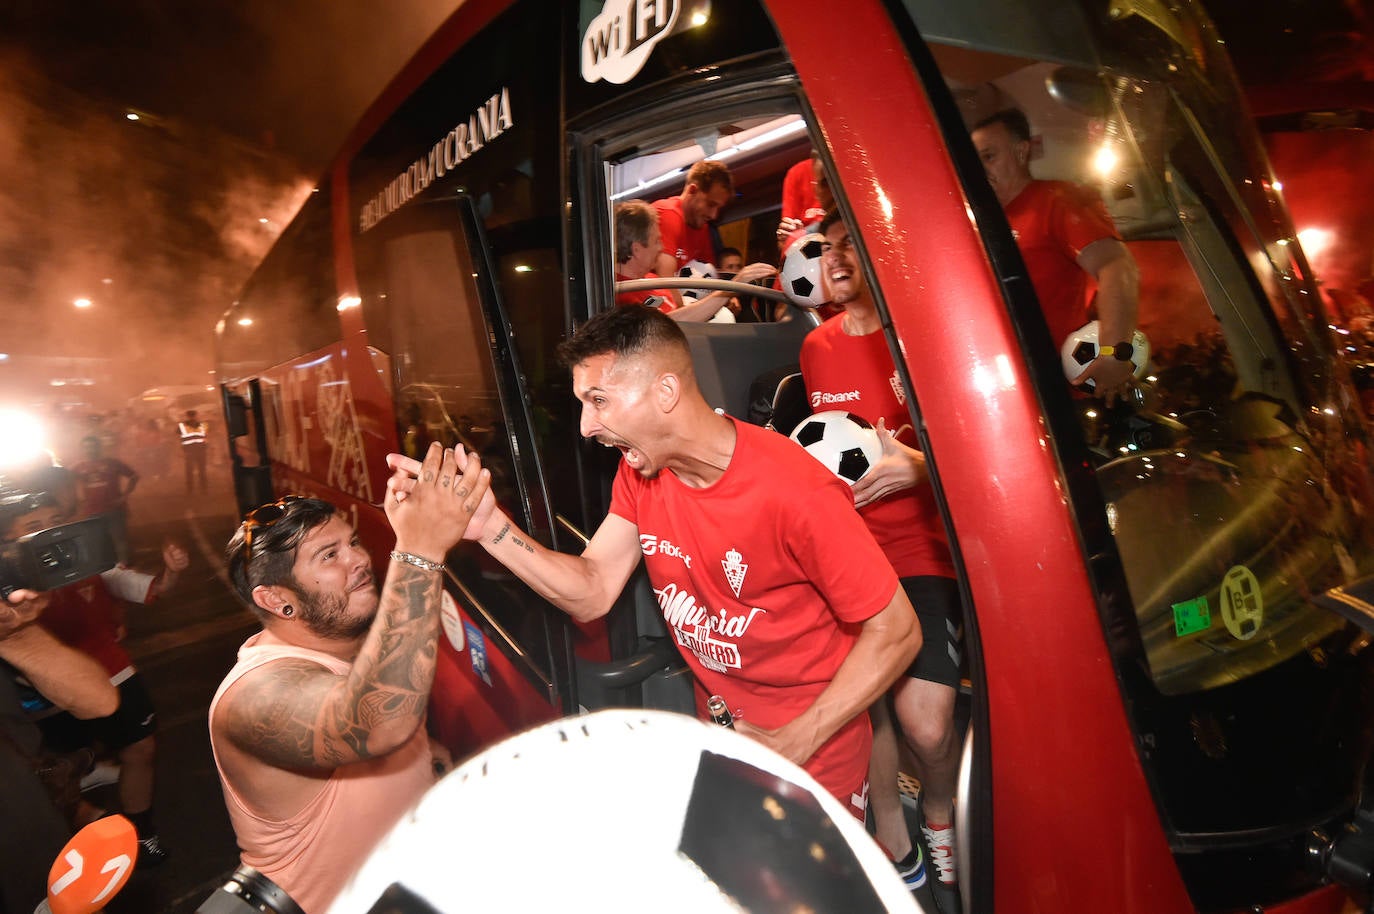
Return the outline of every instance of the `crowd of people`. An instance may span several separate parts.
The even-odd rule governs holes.
[[[129,536],[130,498],[143,480],[165,478],[174,491],[182,480],[172,475],[172,459],[186,463],[186,495],[203,494],[207,423],[199,421],[196,461],[186,451],[188,414],[180,424],[153,418],[138,419],[132,410],[78,416],[56,415],[49,428],[49,445],[22,465],[0,468],[0,543],[12,543],[43,531],[64,530],[81,541],[74,554],[99,559],[105,537],[113,568],[40,594],[18,579],[0,582],[0,764],[24,774],[3,778],[3,807],[34,828],[32,834],[6,828],[0,910],[28,913],[42,900],[47,872],[63,842],[74,831],[115,811],[131,821],[139,839],[137,867],[157,866],[168,857],[154,814],[157,715],[154,701],[125,645],[127,607],[165,598],[191,561],[183,545],[169,541],[160,545],[160,567],[139,570]],[[116,804],[108,810],[88,800],[90,788],[112,785]],[[22,565],[8,565],[6,575],[22,575]],[[201,472],[193,487],[192,463]]]

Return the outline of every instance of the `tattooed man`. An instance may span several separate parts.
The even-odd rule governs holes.
[[[226,548],[234,588],[262,619],[263,630],[248,639],[209,708],[211,741],[243,863],[270,878],[308,914],[322,913],[376,843],[434,781],[423,721],[435,667],[444,557],[460,538],[489,486],[489,474],[470,456],[460,473],[454,453],[432,444],[417,479],[406,478],[407,496],[399,502],[389,481],[385,509],[397,538],[380,596],[369,557],[352,526],[326,501],[290,496],[250,512]]]

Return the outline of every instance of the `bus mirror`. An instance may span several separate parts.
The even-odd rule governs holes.
[[[1095,72],[1073,67],[1061,66],[1054,69],[1046,78],[1046,90],[1054,100],[1067,109],[1092,118],[1105,118],[1111,107],[1108,94],[1100,78]]]
[[[226,416],[226,427],[231,438],[242,437],[248,435],[247,410],[246,402],[242,396],[235,394],[229,394],[226,398],[227,407]]]

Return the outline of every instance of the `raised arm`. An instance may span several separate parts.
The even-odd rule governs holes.
[[[596,619],[605,614],[623,589],[639,560],[640,550],[637,527],[618,515],[609,515],[600,526],[581,555],[574,556],[548,549],[521,530],[497,506],[493,495],[488,493],[464,535],[465,539],[476,540],[494,557],[542,597],[580,621]],[[413,480],[420,467],[416,461],[399,454],[390,454],[386,460],[396,473],[397,485],[404,491],[408,479]]]
[[[216,713],[226,735],[240,749],[281,768],[327,769],[387,754],[408,740],[422,721],[434,674],[442,581],[441,573],[393,559],[390,563],[374,621],[347,675],[336,675],[309,661],[281,660],[246,675],[222,698]],[[439,563],[457,542],[488,491],[490,476],[473,457],[460,476],[453,453],[433,444],[414,485],[402,501],[388,494],[386,512],[397,535],[396,551]]]
[[[605,615],[623,589],[639,560],[640,548],[637,527],[618,515],[607,515],[581,555],[574,556],[547,549],[520,530],[498,510],[484,529],[479,541],[487,551],[541,596],[579,621],[589,621]]]

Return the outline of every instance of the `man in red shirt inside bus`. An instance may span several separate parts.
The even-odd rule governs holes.
[[[687,173],[683,190],[680,195],[655,201],[652,205],[658,214],[663,249],[655,265],[655,272],[661,276],[673,276],[682,267],[693,261],[715,265],[717,258],[716,248],[709,226],[733,198],[733,179],[727,167],[718,161],[704,160],[693,164]]]
[[[804,768],[858,818],[864,818],[871,731],[866,711],[915,657],[921,643],[912,608],[883,552],[854,510],[849,488],[791,440],[713,411],[697,389],[687,342],[678,325],[652,309],[619,308],[595,316],[559,349],[572,370],[574,391],[582,403],[581,434],[622,452],[608,515],[579,556],[551,551],[520,531],[488,496],[465,532],[536,591],[580,622],[606,615],[643,556],[663,617],[697,682],[699,710],[708,695],[720,695],[737,715],[736,728]],[[420,466],[402,455],[389,455],[390,465],[413,475]]]
[[[979,121],[970,133],[991,185],[1014,233],[1056,346],[1088,320],[1088,279],[1096,281],[1100,353],[1073,383],[1080,386],[1091,378],[1109,406],[1117,397],[1125,397],[1132,383],[1131,342],[1137,319],[1139,274],[1136,262],[1117,231],[1098,194],[1070,182],[1035,180],[1030,174],[1031,132],[1025,114],[1016,109],[1005,109]]]
[[[615,211],[615,248],[617,281],[659,277],[652,269],[664,256],[656,209],[640,200],[632,200],[617,205]],[[685,301],[676,290],[655,290],[619,293],[615,297],[616,305],[648,305],[668,314],[672,319],[680,321],[707,321],[730,302],[730,294],[714,290],[694,301]],[[732,277],[736,282],[749,282],[775,274],[776,268],[761,263],[740,267]]]

